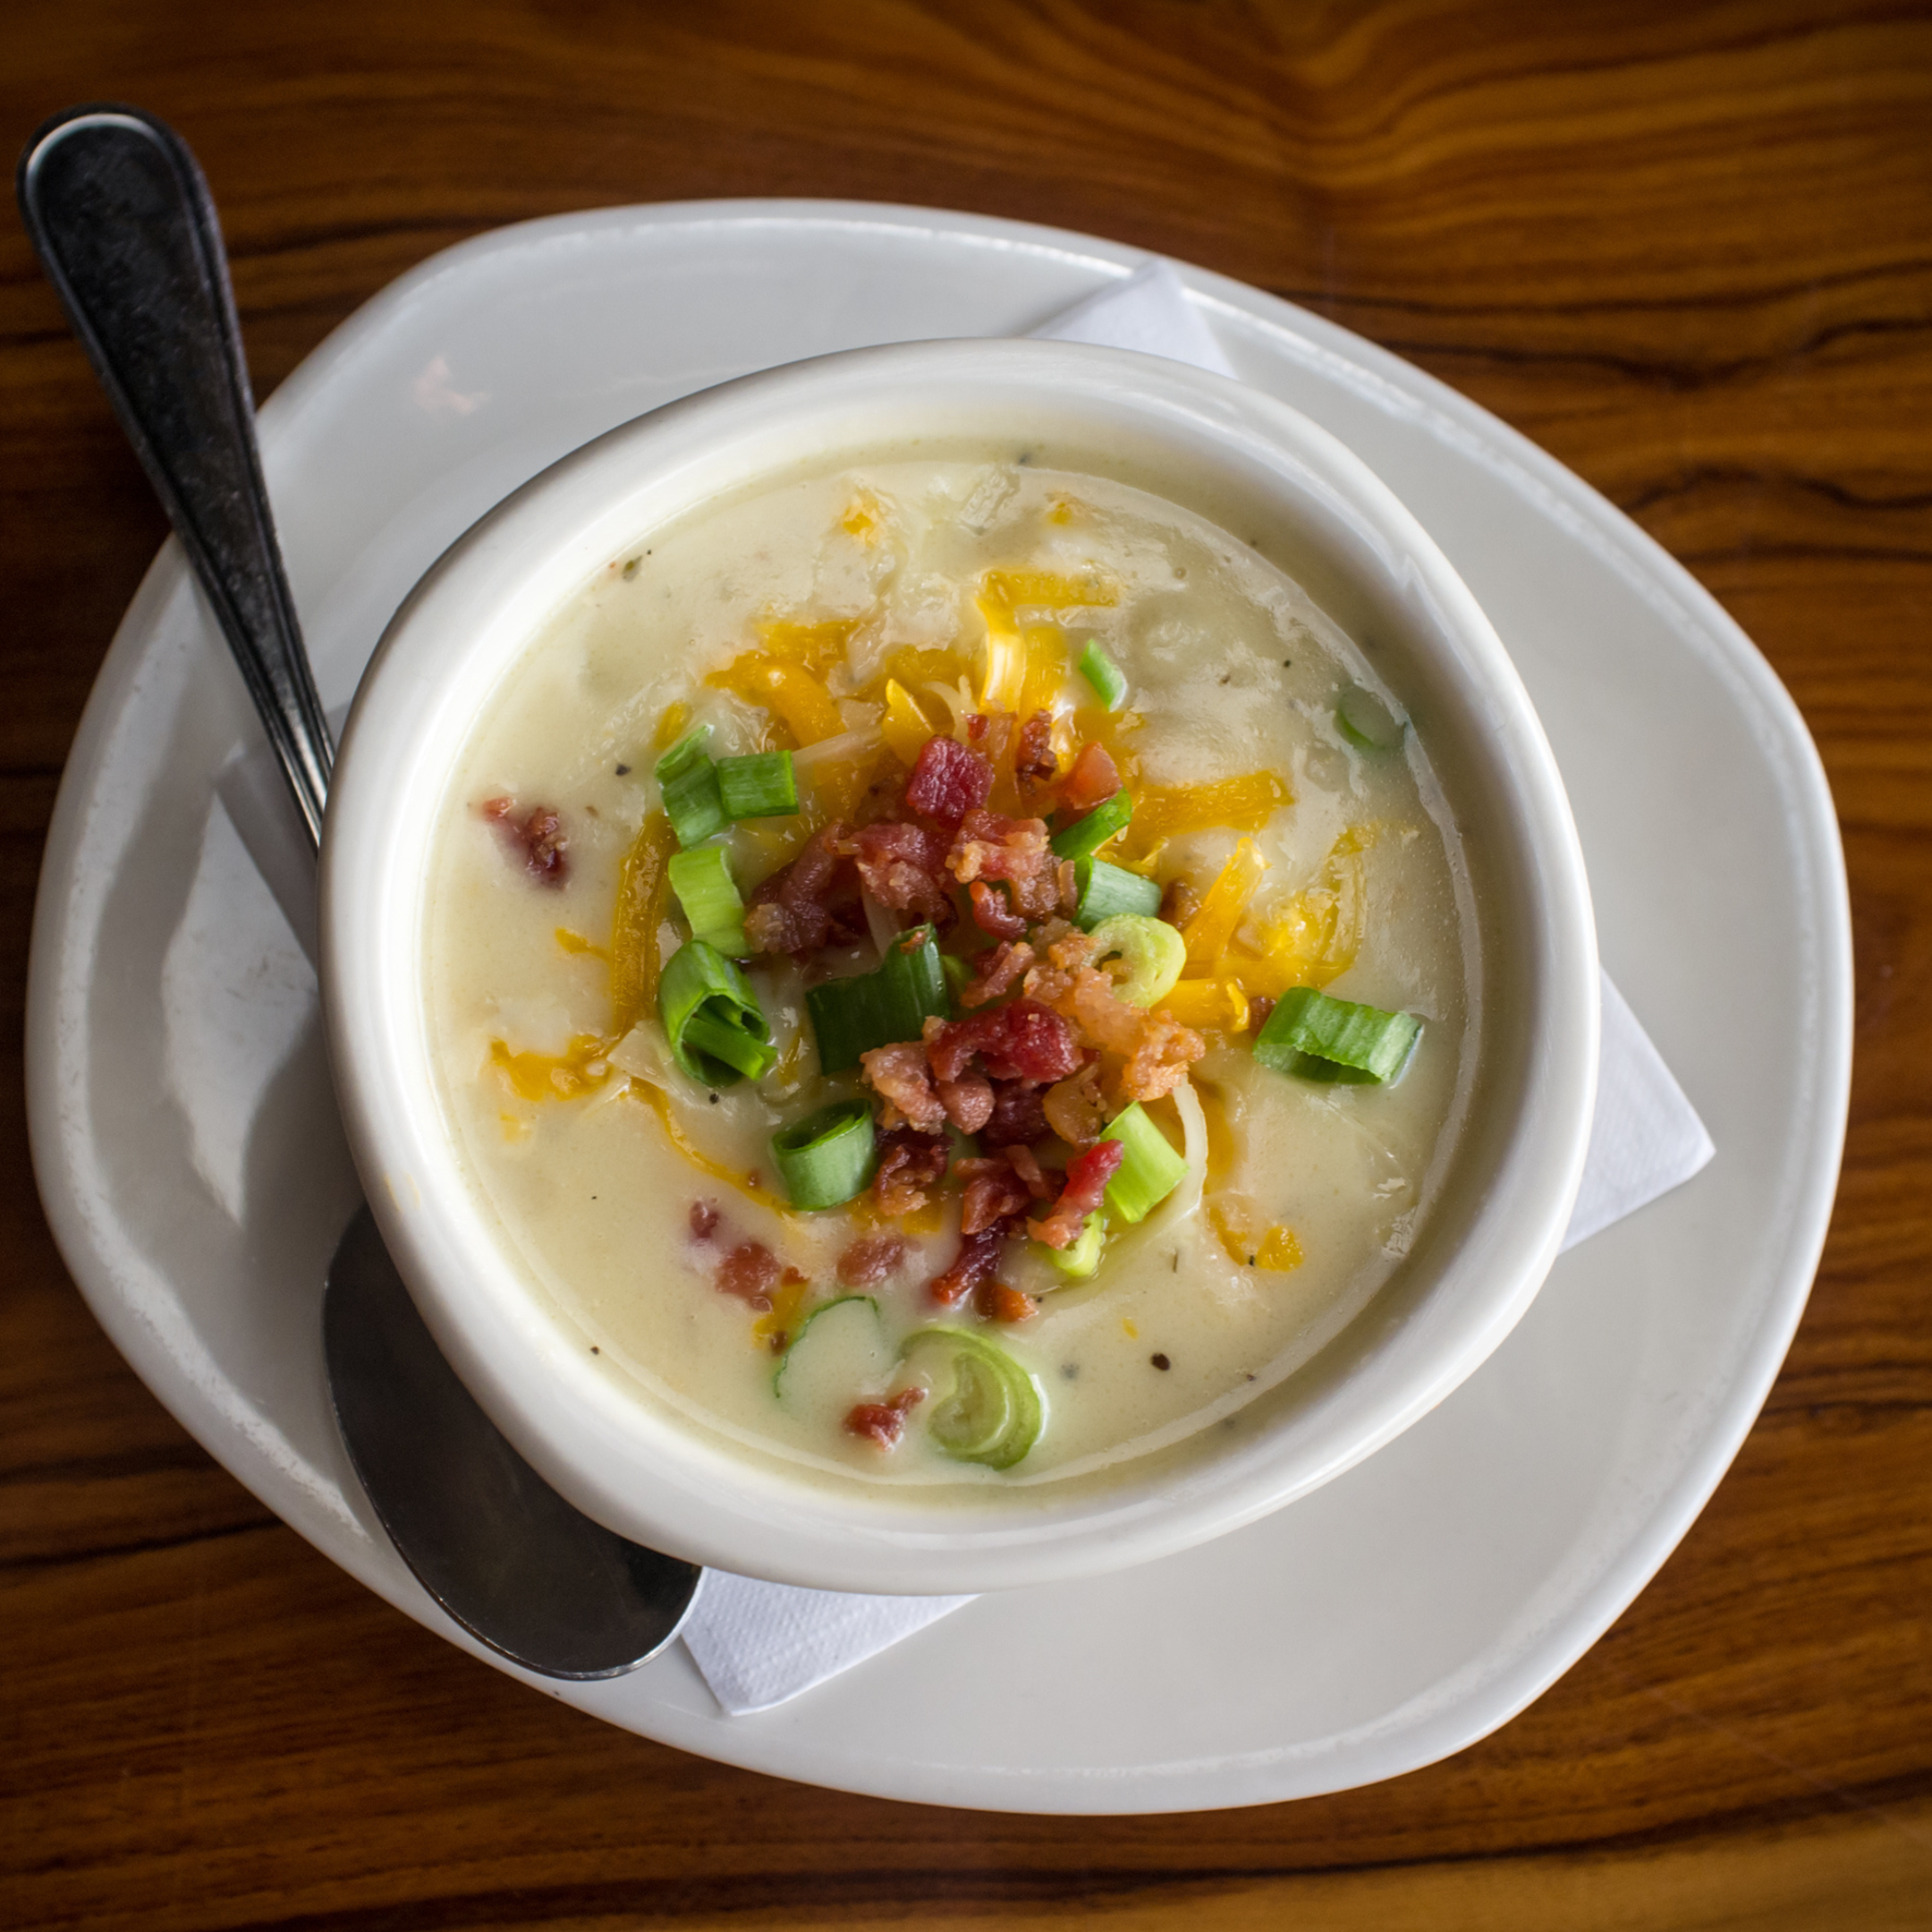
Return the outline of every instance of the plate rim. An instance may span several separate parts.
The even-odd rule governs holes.
[[[854,1792],[980,1809],[1077,1814],[1218,1809],[1347,1789],[1420,1767],[1468,1747],[1521,1713],[1596,1643],[1674,1551],[1741,1449],[1767,1397],[1808,1301],[1835,1202],[1849,1106],[1852,1025],[1850,905],[1843,846],[1822,760],[1794,700],[1744,631],[1689,570],[1592,487],[1498,417],[1393,352],[1263,289],[1165,257],[1209,314],[1289,341],[1291,359],[1320,369],[1388,413],[1414,419],[1568,527],[1662,613],[1776,739],[1800,842],[1814,868],[1815,1106],[1782,1265],[1770,1271],[1760,1318],[1735,1351],[1731,1382],[1704,1419],[1694,1446],[1614,1558],[1601,1568],[1572,1607],[1452,1704],[1406,1727],[1398,1707],[1362,1728],[1321,1741],[1326,1760],[1353,1744],[1356,1760],[1346,1775],[1281,1779],[1282,1751],[1136,1767],[1104,1792],[1079,1768],[1027,1775],[1012,1767],[893,1767],[894,1786],[773,1765],[774,1718],[798,1707],[710,1725],[662,1722],[628,1726],[699,1755]],[[96,1318],[161,1404],[279,1519],[396,1607],[494,1664],[428,1606],[397,1590],[379,1557],[322,1542],[326,1509],[299,1521],[236,1464],[263,1452],[216,1411],[199,1412],[199,1390],[158,1387],[157,1376],[182,1365],[121,1295],[114,1262],[97,1240],[70,1162],[69,1061],[78,1050],[62,1011],[76,860],[100,805],[100,750],[135,691],[159,623],[184,580],[172,537],[155,557],[114,632],[68,754],[43,852],[29,955],[25,1047],[30,1156],[47,1217],[70,1272]],[[261,436],[269,469],[337,370],[375,343],[399,312],[472,267],[508,253],[612,231],[817,225],[879,235],[912,234],[1047,258],[1124,277],[1151,252],[1071,230],[896,203],[775,197],[642,203],[550,216],[488,230],[436,252],[382,287],[335,327],[261,405]],[[1223,1789],[1191,1798],[1145,1788],[1176,1781],[1216,1780]],[[961,1778],[996,1787],[978,1795],[927,1787]],[[1084,1786],[1089,1803],[1029,1786]]]

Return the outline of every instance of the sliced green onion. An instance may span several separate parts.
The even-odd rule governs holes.
[[[928,924],[905,931],[888,946],[878,973],[881,983],[881,1015],[888,1030],[886,1042],[920,1038],[928,1016],[949,1017],[951,1009],[946,978],[933,925]]]
[[[743,1077],[761,1078],[777,1060],[767,1023],[750,986],[733,962],[708,943],[695,939],[675,953],[663,969],[658,987],[659,1015],[675,1064],[689,1077],[714,1089],[729,1086]]]
[[[865,1101],[854,1099],[835,1103],[772,1136],[771,1148],[775,1162],[792,1204],[800,1209],[818,1209],[837,1206],[855,1197],[870,1183],[877,1160],[872,1107]]]
[[[1098,1138],[1120,1142],[1124,1156],[1105,1191],[1106,1204],[1125,1221],[1137,1224],[1176,1187],[1187,1173],[1187,1164],[1137,1101],[1117,1115]]]
[[[1336,723],[1345,738],[1362,750],[1388,752],[1400,747],[1406,727],[1380,699],[1359,685],[1350,685],[1343,690],[1335,708]]]
[[[1121,789],[1102,801],[1082,818],[1054,835],[1049,843],[1052,851],[1057,858],[1077,860],[1090,856],[1128,825],[1133,810],[1133,800],[1128,792]]]
[[[1126,697],[1128,687],[1125,676],[1109,657],[1097,639],[1089,638],[1076,666],[1108,712],[1117,710]]]
[[[717,781],[724,813],[732,820],[795,814],[799,809],[799,797],[792,752],[781,750],[750,755],[723,758],[716,762]]]
[[[948,1017],[951,1012],[945,961],[938,953],[934,928],[928,924],[906,931],[889,945],[882,966],[869,973],[824,981],[806,991],[807,1005],[818,1047],[821,1072],[836,1073],[858,1066],[863,1054],[881,1046],[920,1038],[928,1016]]]
[[[940,961],[946,993],[954,1003],[970,979],[970,970],[965,960],[951,954],[941,954]]]
[[[1054,1249],[1043,1243],[1038,1244],[1056,1271],[1071,1279],[1084,1279],[1091,1276],[1097,1269],[1106,1239],[1105,1220],[1102,1215],[1096,1213],[1089,1216],[1079,1237],[1064,1248]]]
[[[693,936],[729,956],[742,957],[750,951],[743,923],[745,906],[730,871],[727,855],[721,845],[707,844],[671,855],[666,869],[668,878],[691,927]]]
[[[1076,862],[1077,901],[1074,921],[1089,931],[1106,919],[1121,914],[1151,915],[1157,911],[1162,897],[1162,888],[1157,882],[1097,858],[1083,858]]]
[[[860,1065],[861,1054],[882,1043],[883,1025],[878,1008],[879,984],[876,972],[825,980],[807,989],[806,1003],[818,1051],[821,1072],[827,1074],[844,1072]]]
[[[877,1300],[869,1295],[843,1295],[823,1302],[810,1309],[785,1346],[771,1378],[774,1395],[795,1410],[821,1407],[827,1397],[834,1405],[850,1405],[855,1379],[852,1369],[860,1368],[859,1385],[874,1376],[882,1380],[894,1371],[894,1355],[886,1342]],[[801,1360],[799,1352],[809,1335],[813,1343]],[[852,1312],[835,1318],[834,1311],[842,1308]]]
[[[1179,979],[1187,959],[1186,943],[1176,928],[1156,917],[1126,913],[1113,915],[1092,928],[1091,936],[1097,945],[1093,963],[1101,964],[1111,955],[1119,955],[1127,966],[1127,977],[1115,987],[1119,998],[1131,1005],[1148,1007],[1166,995]]]
[[[951,1375],[944,1392],[937,1388],[925,1424],[930,1438],[948,1457],[999,1470],[1009,1468],[1025,1457],[1038,1437],[1044,1419],[1043,1406],[1035,1379],[1005,1351],[971,1331],[951,1327],[931,1327],[914,1332],[902,1350],[902,1360],[936,1357],[943,1349]]]
[[[686,1052],[693,1059],[716,1061],[735,1071],[735,1074],[754,1079],[762,1077],[776,1059],[770,1044],[759,1040],[738,1024],[702,1010],[688,1019],[682,1037]]]
[[[1387,1012],[1365,1004],[1337,999],[1309,987],[1292,987],[1281,997],[1252,1044],[1253,1057],[1273,1070],[1325,1080],[1386,1082],[1399,1076],[1408,1062],[1422,1028],[1422,1021],[1412,1013]]]
[[[729,822],[719,792],[716,768],[705,750],[712,732],[709,724],[699,724],[681,739],[658,759],[654,772],[661,789],[664,807],[681,847],[689,848],[716,834]]]

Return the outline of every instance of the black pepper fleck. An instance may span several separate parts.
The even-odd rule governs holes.
[[[719,1096],[715,1090],[708,1095],[709,1104],[717,1105],[719,1101]]]
[[[1069,1362],[1062,1365],[1060,1371],[1063,1378],[1069,1380],[1077,1379],[1079,1373],[1079,1364]]]
[[[1156,1369],[1165,1372],[1171,1368],[1171,1360],[1165,1352],[1156,1352],[1150,1356],[1150,1362]]]
[[[600,1348],[597,1345],[591,1345],[590,1349],[590,1352],[594,1354],[600,1354]]]
[[[631,769],[631,766],[625,763],[619,763],[614,767],[615,775],[622,777],[629,775]]]

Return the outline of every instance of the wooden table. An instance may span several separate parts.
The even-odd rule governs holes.
[[[264,393],[358,303],[431,251],[501,222],[606,203],[771,192],[912,200],[1067,225],[1184,257],[1305,303],[1428,368],[1534,437],[1641,521],[1733,610],[1795,694],[1821,744],[1845,828],[1859,943],[1858,1071],[1840,1208],[1809,1314],[1764,1415],[1714,1503],[1638,1604],[1564,1681],[1500,1733],[1448,1762],[1372,1789],[1259,1810],[1123,1820],[1017,1819],[858,1800],[724,1768],[605,1728],[460,1656],[342,1576],[208,1460],[122,1365],[78,1299],[40,1218],[17,1100],[5,1107],[0,1211],[0,1611],[5,1620],[0,1922],[11,1927],[548,1927],[1044,1924],[1093,1911],[1110,1926],[1562,1927],[1932,1927],[1932,16],[1923,5],[1187,4],[1176,0],[670,5],[14,0],[0,21],[0,136],[12,153],[47,113],[84,98],[133,99],[174,121],[198,148],[228,224],[242,314]],[[0,233],[0,580],[8,585],[0,731],[0,1051],[16,1095],[22,984],[36,865],[62,762],[96,666],[164,526],[19,232]]]

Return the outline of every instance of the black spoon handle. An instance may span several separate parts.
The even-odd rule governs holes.
[[[312,680],[269,509],[254,430],[252,401],[216,211],[192,153],[167,125],[133,107],[94,104],[55,115],[29,141],[17,170],[17,198],[31,242],[160,498],[232,649],[313,839],[318,841],[333,759],[332,740]]]

